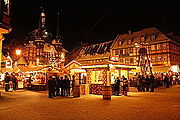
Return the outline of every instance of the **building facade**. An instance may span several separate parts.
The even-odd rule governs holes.
[[[177,38],[173,36],[168,34],[164,34],[155,28],[148,28],[133,33],[129,31],[128,34],[121,34],[117,36],[114,40],[107,42],[91,45],[89,45],[79,48],[75,54],[77,56],[73,56],[73,60],[64,66],[71,72],[69,73],[76,76],[77,84],[87,84],[89,87],[89,94],[102,94],[102,89],[104,85],[109,85],[113,86],[115,80],[124,76],[131,79],[132,75],[143,72],[138,69],[142,66],[140,65],[145,65],[149,64],[149,68],[153,73],[158,72],[165,72],[172,71],[173,66],[180,66],[179,56],[180,58],[180,44]],[[142,50],[143,47],[147,51],[147,55],[142,57],[140,55],[140,49]],[[141,59],[144,59],[144,61],[148,61],[143,63]],[[145,72],[150,73],[150,71],[148,70]],[[146,60],[149,59],[149,61]]]
[[[145,48],[147,49],[147,53],[150,60],[150,63],[152,68],[152,72],[165,72],[171,70],[172,66],[180,65],[180,45],[179,38],[174,36],[170,34],[163,34],[162,32],[155,28],[148,28],[137,32],[125,34],[118,35],[115,40],[113,46],[111,50],[111,55],[116,57],[118,60],[119,64],[124,65],[130,65],[137,66],[140,58],[139,57],[139,52],[140,48]]]
[[[12,29],[10,23],[10,2],[11,4],[10,0],[0,0],[0,62],[1,64],[2,54],[2,42],[5,38],[4,39],[3,34],[8,34],[11,30]]]
[[[23,55],[25,58],[28,64],[28,65],[32,66],[49,65],[51,66],[60,68],[64,66],[65,56],[65,55],[67,52],[62,46],[62,42],[61,37],[59,33],[59,15],[58,13],[58,18],[57,33],[55,39],[52,38],[51,34],[47,31],[46,26],[46,16],[43,10],[40,15],[39,23],[39,27],[28,35],[26,39],[26,44],[25,42],[22,52],[23,50]]]

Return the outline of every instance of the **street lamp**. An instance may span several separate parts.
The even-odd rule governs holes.
[[[18,49],[16,51],[16,55],[21,55],[22,50]]]

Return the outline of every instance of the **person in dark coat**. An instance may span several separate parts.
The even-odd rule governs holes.
[[[63,80],[64,82],[64,88],[65,94],[63,95],[67,96],[70,96],[70,81],[68,77],[66,76],[68,75],[65,75],[65,79]]]
[[[11,78],[9,74],[7,73],[6,72],[5,79],[5,91],[8,92],[9,92],[10,87],[10,83],[9,83],[11,80]]]
[[[122,76],[123,82],[123,95],[127,96],[125,95],[127,95],[128,87],[128,82],[127,78],[124,77],[126,76]]]
[[[54,96],[59,96],[60,94],[59,83],[58,85],[59,81],[58,83],[59,79],[58,77],[55,73],[52,77],[52,78],[54,82],[54,90],[55,88]]]
[[[141,91],[141,92],[145,92],[145,87],[146,83],[144,75],[141,75],[140,83]]]
[[[54,78],[53,80],[51,75],[48,80],[48,82],[49,94],[48,93],[49,96],[47,97],[51,98],[55,97],[55,83]]]
[[[18,84],[16,76],[13,74],[11,74],[11,78],[13,85],[13,90],[16,90],[17,88],[17,84]]]
[[[119,90],[120,86],[120,80],[118,76],[115,82],[115,87],[114,88],[116,97],[117,96],[119,96],[119,94],[120,88]]]
[[[168,87],[169,89],[169,79],[167,75],[164,77],[164,81],[167,89]]]
[[[140,84],[141,80],[141,76],[139,75],[138,74],[137,81],[137,90],[140,91],[141,91],[141,87]]]
[[[155,79],[153,74],[151,74],[150,77],[150,87],[151,91],[149,92],[154,92],[154,89]]]
[[[145,84],[146,92],[149,92],[150,84],[150,79],[148,75],[146,75],[145,82],[146,80]]]
[[[64,82],[63,77],[60,77],[60,82],[59,80],[60,84],[59,83],[60,87],[61,96],[64,96]]]

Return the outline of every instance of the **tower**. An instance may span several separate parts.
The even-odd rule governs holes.
[[[36,51],[36,59],[37,57],[36,63],[37,65],[42,64],[44,63],[42,63],[44,60],[44,54],[43,54],[45,39],[47,37],[46,33],[47,34],[46,28],[45,26],[45,22],[46,16],[44,12],[44,10],[42,10],[40,16],[39,21],[39,25],[37,31],[37,35],[35,39]]]
[[[62,46],[62,38],[60,34],[60,28],[59,30],[60,22],[60,13],[58,12],[57,24],[56,37],[55,38],[52,42],[53,45],[58,48],[61,46]]]

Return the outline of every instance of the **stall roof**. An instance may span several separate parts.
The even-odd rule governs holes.
[[[168,72],[170,70],[171,66],[162,66],[154,67],[153,65],[152,70],[154,72]]]
[[[48,68],[50,66],[44,66],[32,67],[19,65],[18,64],[18,68],[23,72],[28,72],[39,71],[45,68]]]
[[[14,69],[10,68],[0,68],[0,72],[2,73],[9,72],[14,72],[12,70]]]

